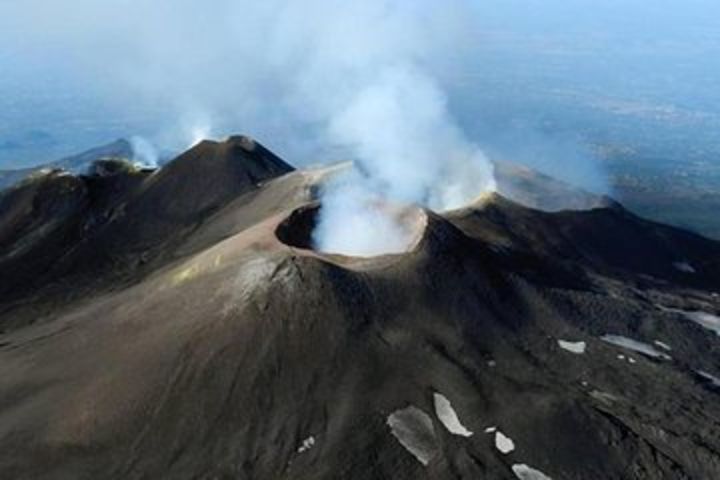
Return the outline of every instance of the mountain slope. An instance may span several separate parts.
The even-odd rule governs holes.
[[[35,167],[20,169],[0,170],[0,191],[14,185],[33,174],[37,174],[45,170],[62,169],[73,173],[80,174],[86,172],[92,163],[103,158],[114,158],[131,159],[133,155],[132,145],[126,139],[119,139],[108,144],[93,148],[75,155],[69,156],[59,160]]]
[[[651,276],[655,281],[664,280],[679,285],[712,286],[716,289],[720,282],[720,271],[718,263],[720,256],[720,243],[680,229],[645,220],[633,214],[616,203],[608,207],[579,211],[542,212],[519,205],[497,195],[480,208],[455,211],[450,217],[462,229],[473,236],[501,246],[530,251],[534,256],[578,263],[608,275],[615,275],[627,280]]]
[[[0,254],[0,301],[14,304],[33,292],[28,317],[36,318],[42,297],[48,296],[48,308],[53,310],[58,296],[60,301],[69,294],[77,296],[124,281],[132,281],[173,258],[175,248],[214,212],[224,205],[256,190],[259,182],[292,171],[290,167],[259,144],[247,149],[245,137],[233,137],[224,142],[204,142],[177,158],[157,173],[127,167],[109,175],[74,176],[56,172],[40,175],[0,194],[0,212],[7,210],[13,214],[0,217],[0,244],[5,247]],[[65,216],[54,213],[64,207],[68,189],[74,193],[71,213]]]
[[[504,196],[516,202],[529,207],[546,211],[577,210],[582,210],[605,207],[612,203],[608,198],[585,191],[524,166],[507,161],[494,160],[493,163],[498,192]]]
[[[538,212],[495,195],[478,204],[443,216],[418,209],[411,212],[421,235],[408,253],[362,259],[313,252],[308,237],[318,208],[313,194],[328,172],[293,170],[262,148],[247,149],[247,140],[237,138],[221,143],[202,143],[122,195],[127,213],[78,241],[84,254],[108,245],[130,252],[143,245],[163,250],[110,289],[88,289],[83,297],[53,296],[57,309],[28,325],[28,307],[5,303],[0,354],[0,476],[9,478],[464,479],[552,478],[557,479],[655,479],[716,478],[720,472],[720,407],[717,401],[720,366],[717,334],[686,317],[683,311],[717,312],[719,280],[711,267],[720,258],[718,244],[689,233],[647,222],[615,206],[583,212]],[[51,281],[75,289],[77,272],[90,272],[98,283],[115,276],[116,263],[89,270],[82,261]],[[88,209],[67,201],[45,220],[83,215]],[[681,259],[696,267],[694,275],[671,265]],[[20,221],[17,213],[0,215],[0,222]],[[631,250],[641,244],[644,255]]]

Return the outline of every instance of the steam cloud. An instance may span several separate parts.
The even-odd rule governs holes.
[[[458,208],[484,192],[495,188],[491,164],[477,146],[467,141],[448,113],[445,95],[431,77],[408,64],[379,71],[378,77],[362,88],[346,102],[346,106],[331,116],[329,124],[329,136],[340,144],[351,148],[359,171],[354,172],[353,181],[333,185],[325,192],[318,226],[314,236],[316,247],[323,251],[365,256],[404,251],[412,239],[413,233],[394,223],[384,212],[383,203],[388,201],[421,204],[437,210]]]
[[[405,251],[412,240],[415,232],[411,228],[396,220],[384,209],[385,199],[368,187],[367,180],[362,178],[356,170],[327,186],[322,198],[322,207],[318,224],[313,233],[313,239],[316,248],[322,251],[357,256],[371,256],[386,253],[399,253]]]
[[[103,2],[76,0],[71,10],[44,0],[28,0],[20,6],[4,5],[0,13],[14,20],[15,29],[41,36],[45,55],[58,54],[106,96],[128,104],[155,105],[165,127],[151,136],[165,148],[186,148],[206,133],[244,131],[267,143],[294,163],[350,159],[357,165],[351,181],[338,181],[326,187],[316,239],[317,247],[336,252],[370,254],[400,250],[405,239],[403,230],[377,207],[383,202],[411,202],[437,209],[455,208],[494,186],[491,167],[481,151],[467,139],[450,114],[443,82],[465,53],[461,50],[470,44],[474,13],[470,0],[431,1],[379,0],[348,2],[337,0],[290,1],[215,0],[203,3],[186,0],[130,0]],[[135,150],[145,163],[155,162],[150,146],[135,140]],[[113,75],[106,74],[108,64],[113,65]],[[34,12],[44,11],[40,19]]]
[[[133,154],[133,161],[137,164],[143,167],[149,167],[154,168],[158,166],[159,162],[159,155],[157,149],[151,142],[140,136],[132,136],[130,142]]]
[[[354,7],[338,6],[333,2],[320,2],[326,21],[310,32],[302,31],[297,37],[310,38],[307,59],[299,64],[299,82],[292,86],[291,103],[310,106],[312,114],[304,119],[321,126],[321,138],[355,162],[356,167],[349,177],[333,183],[325,188],[318,226],[313,236],[318,250],[355,255],[372,255],[404,251],[414,234],[385,213],[384,202],[417,203],[441,210],[455,208],[486,191],[494,188],[491,165],[479,149],[467,140],[450,115],[442,87],[430,72],[437,56],[446,55],[446,49],[459,39],[454,36],[464,27],[459,16],[448,17],[447,11],[461,14],[468,11],[465,2],[451,2],[440,7],[430,2],[370,1]],[[297,27],[297,17],[304,12],[291,5],[284,13],[288,32]],[[279,49],[281,61],[294,54],[282,45]]]

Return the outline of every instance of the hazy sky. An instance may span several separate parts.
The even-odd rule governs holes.
[[[4,0],[0,2],[0,167],[26,165],[122,136],[142,135],[164,148],[181,149],[203,134],[220,136],[237,131],[256,136],[296,164],[327,160],[348,145],[328,128],[356,90],[372,83],[378,71],[409,64],[439,88],[448,119],[470,140],[493,151],[517,144],[518,134],[528,139],[515,154],[533,157],[561,157],[563,151],[592,178],[595,169],[584,144],[594,125],[573,131],[577,119],[553,124],[556,133],[548,134],[545,127],[555,105],[585,105],[615,113],[652,116],[674,107],[673,115],[708,115],[714,119],[720,112],[720,94],[716,91],[720,73],[720,3],[715,1],[571,0],[330,1],[160,0]]]

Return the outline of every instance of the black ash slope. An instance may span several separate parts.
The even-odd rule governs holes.
[[[69,156],[62,159],[34,167],[18,169],[0,169],[0,191],[13,186],[30,176],[40,174],[45,171],[58,170],[63,170],[77,174],[85,172],[95,161],[108,158],[120,158],[129,159],[133,157],[133,149],[131,143],[124,139],[119,139],[107,144],[87,150],[78,154]]]
[[[0,355],[0,478],[465,479],[509,479],[525,465],[554,479],[703,479],[720,477],[720,406],[712,375],[720,376],[720,340],[715,333],[685,318],[678,310],[718,312],[720,244],[635,217],[616,205],[588,211],[548,213],[526,208],[496,195],[475,206],[441,216],[425,211],[421,240],[410,253],[365,259],[323,255],[306,248],[313,208],[296,209],[311,205],[320,173],[296,172],[258,145],[238,137],[223,143],[202,143],[156,174],[102,178],[45,177],[2,196],[0,274],[6,282],[29,264],[26,284],[4,290]],[[422,436],[422,461],[395,437],[388,418],[411,406],[427,416],[404,417],[399,429]],[[436,413],[437,393],[447,398],[470,436],[453,434]],[[645,355],[601,340],[604,334],[620,335],[654,347]],[[498,431],[514,442],[506,454],[497,449]],[[44,311],[42,319],[30,318],[34,308]]]
[[[249,200],[262,182],[292,171],[291,167],[260,145],[238,135],[223,142],[204,141],[178,157],[164,168],[155,172],[140,170],[123,160],[98,161],[88,175],[75,176],[62,171],[52,171],[31,177],[12,188],[0,193],[0,305],[28,304],[28,315],[12,315],[15,320],[2,322],[1,329],[11,323],[23,324],[37,319],[39,310],[55,309],[64,303],[68,296],[80,297],[117,284],[131,282],[174,258],[176,248],[192,235],[212,214],[231,202]],[[218,241],[215,236],[205,242]]]

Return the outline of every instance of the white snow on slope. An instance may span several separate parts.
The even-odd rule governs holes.
[[[313,447],[315,443],[315,438],[312,436],[310,436],[303,440],[301,445],[297,450],[298,453],[303,453]]]
[[[654,344],[663,349],[667,351],[671,351],[672,349],[669,345],[661,341],[655,339]]]
[[[469,430],[463,425],[461,423],[449,400],[443,395],[439,393],[433,393],[435,412],[438,418],[448,430],[453,434],[468,437],[472,436],[473,432]]]
[[[672,359],[670,356],[656,349],[651,345],[619,335],[605,335],[600,338],[606,342],[650,357],[668,360]]]
[[[558,339],[558,345],[563,349],[576,354],[581,354],[585,353],[586,347],[586,342],[582,341],[575,342]]]
[[[421,463],[426,467],[429,463],[431,458],[436,454],[437,448],[435,434],[431,417],[423,411],[412,405],[403,409],[397,410],[388,416],[387,423],[390,428],[392,433],[403,447],[409,452]]]
[[[686,318],[703,327],[716,333],[716,335],[720,336],[720,317],[713,314],[700,311],[686,311],[673,309],[672,311],[679,313]]]
[[[673,263],[673,265],[676,269],[682,272],[687,273],[696,273],[695,269],[690,263],[686,262],[677,262]]]
[[[512,439],[503,434],[501,431],[496,431],[495,436],[495,445],[498,450],[503,454],[507,454],[515,450],[515,445]]]
[[[515,464],[511,467],[516,477],[520,480],[552,480],[551,478],[540,471],[532,468],[525,464]]]
[[[675,313],[679,314],[685,318],[709,330],[713,331],[716,335],[720,336],[720,317],[714,314],[697,310],[692,311],[675,308],[666,307],[661,305],[656,305],[661,311]]]
[[[720,378],[717,377],[707,372],[703,371],[697,371],[698,374],[705,379],[711,382],[714,387],[719,387],[720,389]]]

